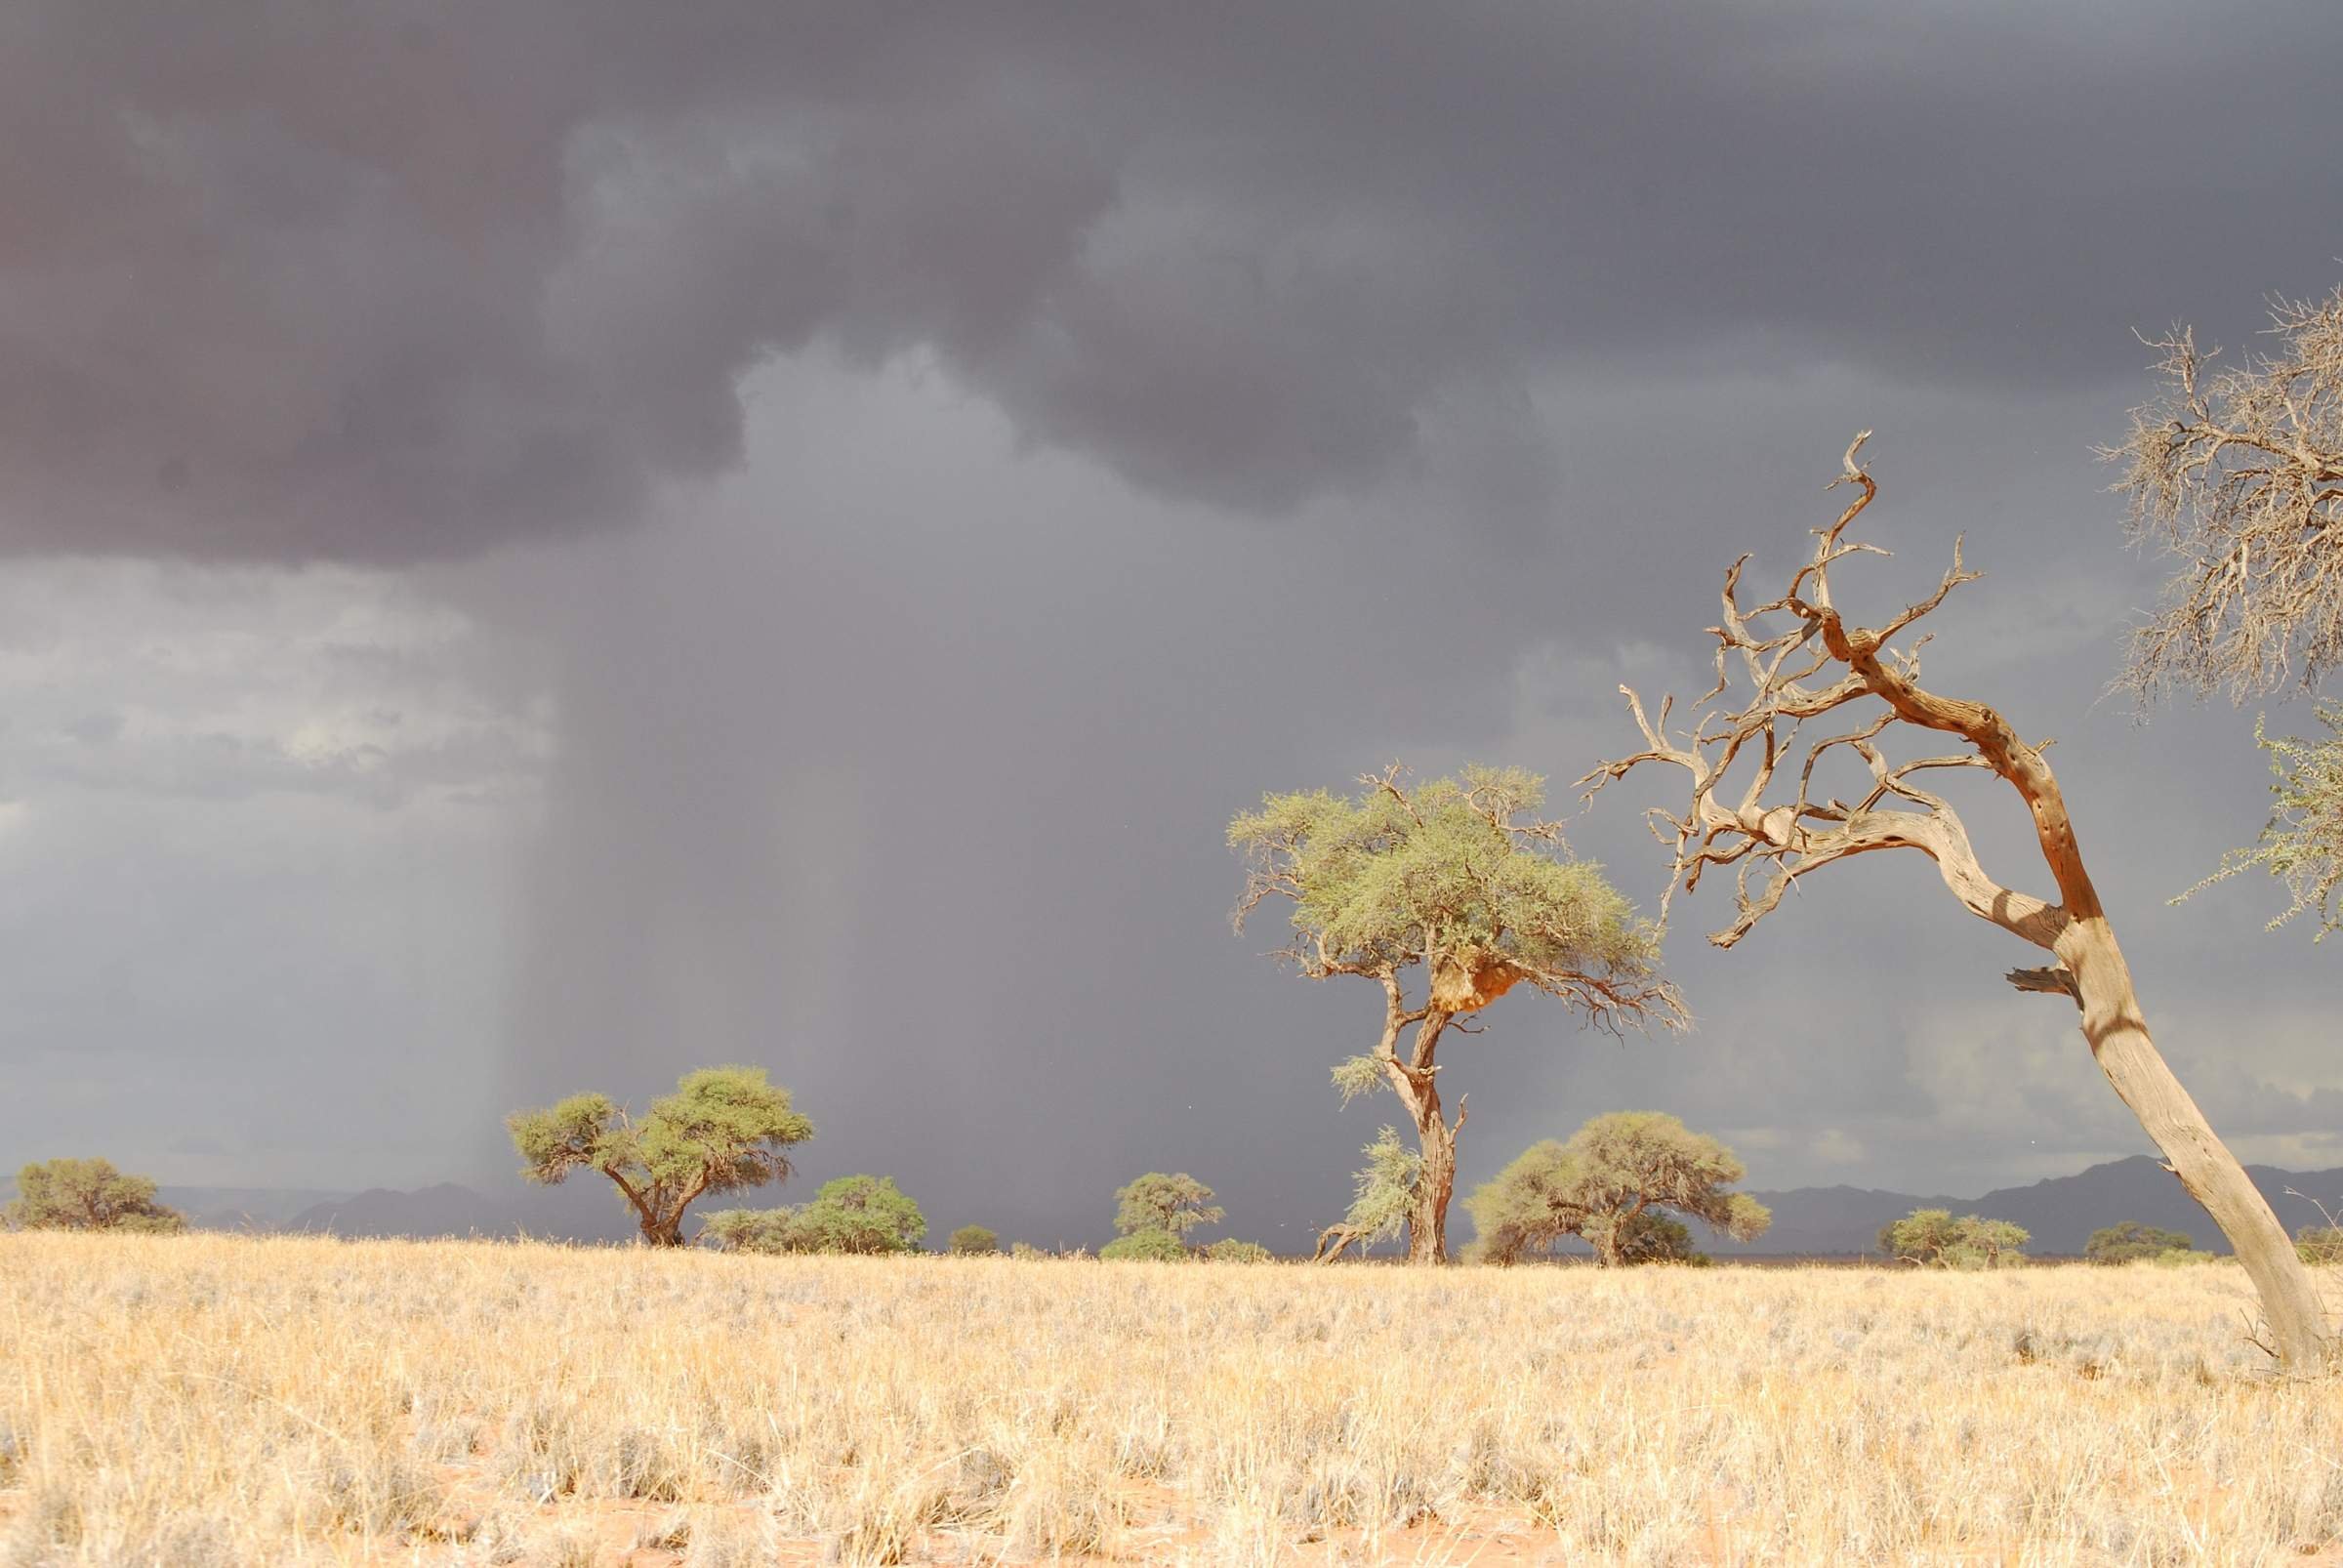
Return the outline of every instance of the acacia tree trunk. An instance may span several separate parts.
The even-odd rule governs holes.
[[[1445,1218],[1454,1187],[1456,1130],[1441,1119],[1437,1094],[1428,1095],[1428,1118],[1418,1121],[1422,1156],[1414,1213],[1410,1218],[1410,1263],[1437,1263],[1446,1260]]]
[[[1386,1025],[1382,1062],[1418,1132],[1421,1159],[1409,1226],[1409,1261],[1415,1265],[1446,1261],[1445,1218],[1454,1191],[1457,1139],[1469,1114],[1462,1099],[1455,1123],[1446,1122],[1435,1081],[1437,1044],[1454,1015],[1429,1007],[1422,1013],[1410,1058],[1402,1062],[1393,1049],[1401,1016],[1394,1011]]]

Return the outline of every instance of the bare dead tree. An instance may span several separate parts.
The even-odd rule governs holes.
[[[2130,496],[2130,539],[2158,546],[2178,560],[2158,612],[2133,631],[2120,682],[2143,701],[2173,685],[2202,696],[2225,689],[2238,702],[2275,689],[2295,676],[2308,688],[2343,663],[2343,287],[2322,302],[2281,302],[2270,312],[2281,350],[2215,373],[2185,327],[2152,341],[2165,385],[2162,396],[2132,411],[2128,439],[2101,455],[2125,467],[2117,489]],[[2233,851],[2202,886],[2257,868],[2281,881],[2291,898],[2270,928],[2316,909],[2321,936],[2343,926],[2343,710],[2321,709],[2324,738],[2271,738],[2258,721],[2255,734],[2276,774],[2274,810],[2253,846]]]
[[[1845,534],[1878,490],[1857,460],[1869,431],[1849,445],[1837,480],[1861,492],[1828,528],[1782,597],[1745,612],[1738,600],[1746,555],[1726,572],[1715,663],[1718,683],[1697,705],[1704,717],[1689,734],[1669,734],[1670,698],[1653,720],[1635,691],[1622,686],[1647,749],[1600,767],[1580,782],[1589,796],[1647,763],[1672,764],[1690,776],[1691,804],[1682,816],[1657,808],[1651,815],[1655,835],[1674,852],[1669,883],[1693,891],[1709,868],[1734,868],[1738,915],[1708,939],[1722,949],[1737,945],[1807,874],[1875,849],[1911,848],[1931,858],[1952,894],[1972,913],[2055,957],[2050,965],[2009,972],[2019,989],[2072,998],[2094,1057],[2185,1186],[2227,1235],[2257,1288],[2279,1358],[2291,1371],[2322,1367],[2330,1354],[2320,1300],[2291,1243],[2265,1201],[2152,1044],[2125,961],[2085,869],[2060,788],[2044,757],[1990,706],[1930,692],[1919,684],[1919,638],[1899,653],[1889,646],[1976,574],[1962,566],[1959,546],[1936,592],[1870,628],[1847,622],[1831,598],[1831,569],[1853,554],[1887,554]],[[2005,887],[1984,871],[1958,814],[1921,782],[1932,770],[1986,768],[2009,783],[2027,804],[2059,900],[2054,902]],[[1972,751],[1892,762],[1879,742],[1896,725],[1952,735]],[[1836,754],[1860,761],[1870,782],[1850,801],[1817,795],[1817,766]],[[1852,727],[1808,741],[1800,737],[1806,724],[1850,708]],[[1723,700],[1739,678],[1747,692],[1739,708]],[[1727,783],[1744,763],[1746,781]]]
[[[2281,302],[2272,309],[2272,333],[2284,347],[2216,373],[2187,328],[2148,343],[2159,354],[2164,395],[2132,411],[2128,438],[2100,455],[2125,467],[2115,488],[2129,496],[2132,542],[2160,547],[2179,562],[2159,609],[2132,634],[2121,682],[2145,698],[2172,685],[2202,695],[2225,690],[2240,700],[2277,688],[2296,676],[2307,686],[2343,663],[2343,287],[2322,302]]]

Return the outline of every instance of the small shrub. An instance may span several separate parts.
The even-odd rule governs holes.
[[[2193,1238],[2186,1233],[2158,1228],[2134,1221],[2126,1221],[2094,1231],[2085,1243],[2084,1258],[2095,1263],[2114,1264],[2141,1259],[2151,1259],[2177,1252],[2185,1253],[2194,1247]]]
[[[956,1229],[948,1239],[947,1251],[956,1256],[995,1256],[1001,1251],[998,1234],[986,1226],[970,1224]]]
[[[704,1216],[699,1240],[719,1250],[755,1253],[774,1253],[790,1251],[790,1227],[796,1212],[785,1207],[767,1210],[736,1209],[712,1212]]]
[[[2205,1251],[2190,1249],[2183,1249],[2159,1253],[2146,1259],[2151,1264],[2160,1267],[2173,1267],[2190,1266],[2219,1261],[2221,1255]]]
[[[2297,1232],[2296,1240],[2298,1252],[2304,1262],[2314,1265],[2343,1265],[2343,1224],[2307,1225]]]
[[[1024,1260],[1034,1260],[1047,1259],[1051,1256],[1047,1250],[1026,1242],[1019,1241],[1011,1244],[1008,1255],[1013,1259]]]
[[[916,1251],[927,1228],[916,1202],[898,1189],[890,1177],[862,1175],[840,1177],[822,1185],[811,1202],[797,1211],[790,1229],[798,1250],[827,1253],[879,1254]]]
[[[811,1202],[797,1208],[718,1211],[704,1217],[700,1238],[722,1250],[763,1253],[886,1254],[916,1251],[927,1228],[918,1204],[886,1177],[860,1175],[841,1177],[824,1184]]]
[[[1178,1261],[1189,1257],[1188,1251],[1178,1238],[1166,1229],[1141,1229],[1118,1238],[1100,1250],[1098,1257],[1105,1260],[1138,1260]]]
[[[1200,1252],[1204,1259],[1214,1261],[1245,1263],[1264,1263],[1272,1260],[1272,1255],[1266,1247],[1256,1243],[1233,1239],[1225,1239],[1206,1245]]]

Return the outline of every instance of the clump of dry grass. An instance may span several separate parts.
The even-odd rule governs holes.
[[[1902,1274],[1838,1270],[1335,1269],[1034,1261],[761,1258],[503,1245],[28,1235],[0,1237],[0,1566],[249,1562],[677,1564],[1085,1557],[1186,1562],[2019,1560],[2256,1562],[2343,1539],[2343,1400],[2335,1386],[2276,1383],[2242,1335],[2250,1296],[2235,1266]]]

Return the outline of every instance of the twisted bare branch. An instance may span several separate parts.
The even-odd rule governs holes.
[[[1860,491],[1829,525],[1815,529],[1816,545],[1779,598],[1746,611],[1740,601],[1746,555],[1725,573],[1722,622],[1713,628],[1717,683],[1695,707],[1702,717],[1690,733],[1669,732],[1672,699],[1664,699],[1656,721],[1633,689],[1622,687],[1645,749],[1604,764],[1579,781],[1588,798],[1645,763],[1665,763],[1686,773],[1691,795],[1683,813],[1655,808],[1646,819],[1673,858],[1662,919],[1678,885],[1692,892],[1709,867],[1735,868],[1737,916],[1708,939],[1730,948],[1775,909],[1804,877],[1837,861],[1887,848],[1911,848],[1927,855],[1963,907],[2035,945],[2049,950],[2079,908],[2096,909],[2048,763],[1989,707],[1930,693],[1918,685],[1920,638],[1899,653],[1889,642],[1938,608],[1953,590],[1979,576],[1965,567],[1957,540],[1952,563],[1934,592],[1873,627],[1848,625],[1832,599],[1831,569],[1853,555],[1888,553],[1847,534],[1878,490],[1859,460],[1868,430],[1849,445],[1831,488],[1853,483]],[[1985,873],[1957,812],[1913,777],[1930,769],[1988,767],[2014,783],[2032,805],[2063,905],[2013,890]],[[1970,743],[1975,752],[1891,763],[1877,741],[1897,723],[1950,732]],[[1865,764],[1870,784],[1855,801],[1816,797],[1818,765],[1842,749]],[[1882,705],[1850,727],[1808,741],[1800,735],[1806,722],[1874,698]],[[1796,759],[1794,793],[1775,787]],[[1744,766],[1747,779],[1730,791],[1725,781]],[[1739,686],[1739,707],[1724,703]],[[1828,684],[1809,683],[1836,669]]]
[[[2307,686],[2343,664],[2343,287],[2322,301],[2279,301],[2272,308],[2270,332],[2283,347],[2217,373],[2185,327],[2143,342],[2158,353],[2164,392],[2133,412],[2127,438],[2099,455],[2124,467],[2115,489],[2130,497],[2130,539],[2163,549],[2178,562],[2160,607],[2133,631],[2120,682],[2144,700],[2173,685],[2202,696],[2221,689],[2241,700],[2298,680]]]

